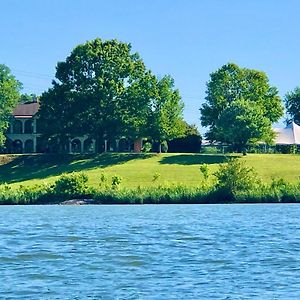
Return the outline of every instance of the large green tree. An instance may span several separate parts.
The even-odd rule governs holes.
[[[168,144],[168,151],[171,152],[190,153],[199,152],[201,148],[201,144],[202,138],[200,133],[196,125],[194,124],[189,124],[185,121],[182,121],[182,125],[184,129],[184,136],[172,139]]]
[[[161,80],[157,80],[156,84],[154,84],[155,88],[155,92],[150,99],[148,113],[148,135],[152,137],[154,141],[158,142],[159,147],[158,151],[161,152],[161,143],[164,141],[169,141],[175,138],[184,136],[185,130],[185,125],[183,121],[183,108],[184,106],[179,93],[179,90],[174,88],[174,81],[172,77],[168,76],[164,76]]]
[[[21,83],[12,75],[10,69],[6,66],[0,63],[0,146],[4,146],[3,145],[5,141],[5,136],[4,134],[8,128],[9,124],[9,119],[13,110],[17,105],[20,97]]]
[[[41,96],[41,102],[40,117],[43,121],[43,134],[57,138],[63,148],[70,136],[88,134],[99,142],[104,138],[116,137],[125,133],[135,136],[139,135],[140,128],[146,124],[146,115],[149,98],[147,94],[150,90],[146,88],[152,75],[146,70],[143,62],[137,53],[131,53],[131,45],[114,40],[103,41],[98,38],[76,47],[64,62],[58,62],[56,70],[56,77],[51,88]]]
[[[38,96],[35,94],[34,93],[28,94],[24,93],[26,94],[21,94],[20,99],[20,103],[35,102],[37,102],[39,100],[39,96]]]
[[[246,147],[248,143],[254,144],[260,141],[264,141],[268,143],[271,143],[274,137],[274,133],[272,129],[270,120],[266,117],[265,117],[261,108],[257,103],[252,103],[243,99],[234,101],[222,111],[216,123],[216,129],[215,134],[224,142],[232,145],[234,150],[241,151]]]
[[[233,144],[238,150],[250,143],[261,140],[270,141],[273,136],[271,128],[272,123],[277,122],[283,113],[283,109],[281,100],[275,87],[270,86],[267,75],[263,72],[245,68],[241,68],[235,64],[230,63],[223,66],[215,72],[210,75],[210,79],[207,85],[205,102],[200,109],[201,113],[201,121],[202,125],[208,127],[207,138],[212,141],[216,141]]]
[[[114,40],[103,41],[99,38],[77,46],[65,60],[57,64],[56,77],[51,88],[41,96],[40,118],[43,122],[43,132],[45,136],[58,142],[61,151],[66,150],[69,137],[87,134],[91,137],[95,138],[99,145],[103,139],[117,138],[123,136],[134,138],[149,136],[159,142],[172,139],[180,134],[179,120],[181,120],[183,107],[178,90],[174,89],[174,81],[170,76],[166,76],[159,80],[147,69],[138,54],[131,52],[131,45]]]
[[[287,121],[288,121],[289,124],[292,121],[300,125],[300,88],[298,87],[296,87],[293,91],[286,94],[285,97],[285,104],[286,110],[289,116]]]

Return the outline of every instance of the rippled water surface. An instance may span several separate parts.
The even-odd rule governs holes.
[[[161,300],[174,299],[300,299],[300,205],[162,205],[149,206],[0,206],[0,299],[157,299]]]

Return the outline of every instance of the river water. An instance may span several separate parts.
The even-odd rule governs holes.
[[[156,299],[160,300],[177,299],[300,299],[300,205],[164,205],[118,206],[0,206],[0,299]]]

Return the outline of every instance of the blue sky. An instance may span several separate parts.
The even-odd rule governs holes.
[[[180,90],[185,106],[185,119],[200,126],[199,115],[199,108],[204,101],[206,84],[209,79],[209,74],[227,62],[234,62],[242,66],[264,71],[268,74],[271,84],[277,86],[281,96],[300,85],[300,28],[299,23],[300,1],[296,0],[128,0],[25,0],[0,0],[0,63],[6,64],[24,85],[24,92],[40,94],[50,86],[57,62],[65,59],[76,45],[97,37],[104,39],[116,38],[122,41],[131,43],[134,51],[138,51],[149,69],[159,76],[170,74],[175,80],[176,87]]]

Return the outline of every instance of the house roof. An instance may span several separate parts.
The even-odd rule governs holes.
[[[28,103],[24,103],[20,104],[14,109],[13,114],[14,117],[23,118],[28,118],[32,117],[38,112],[39,108],[39,103],[37,102],[30,102]]]
[[[275,140],[275,144],[284,145],[289,145],[296,144],[300,145],[300,126],[292,122],[291,124],[284,128],[275,128],[274,130],[276,134]]]

